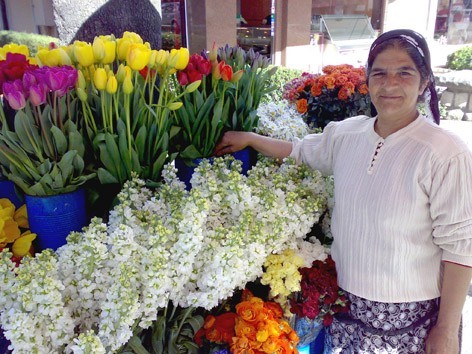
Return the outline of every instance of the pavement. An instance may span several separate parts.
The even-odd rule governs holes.
[[[465,305],[463,311],[462,352],[460,353],[464,354],[472,354],[472,287],[472,283],[471,283]],[[440,125],[444,128],[453,132],[461,137],[469,146],[472,150],[472,122],[465,121],[441,120]]]

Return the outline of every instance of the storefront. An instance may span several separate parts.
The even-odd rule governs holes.
[[[436,20],[434,37],[442,43],[446,44],[463,44],[472,42],[472,28],[470,22],[472,10],[472,0],[439,0]]]

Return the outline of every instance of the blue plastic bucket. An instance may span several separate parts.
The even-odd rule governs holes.
[[[17,209],[25,203],[21,200],[21,195],[19,191],[15,186],[15,184],[11,181],[6,179],[2,179],[1,181],[0,179],[0,198],[6,198],[10,200],[15,206]]]
[[[39,251],[49,248],[54,250],[66,244],[66,237],[73,231],[80,231],[88,223],[88,218],[86,208],[86,197],[84,188],[81,188],[73,192],[51,196],[35,196],[25,195],[25,199],[30,229],[32,232],[37,234],[36,245],[35,249]]]

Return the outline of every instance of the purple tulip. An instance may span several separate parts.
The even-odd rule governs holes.
[[[52,91],[57,93],[59,97],[64,95],[67,91],[67,86],[68,82],[67,80],[67,76],[64,72],[60,71],[52,70],[48,70],[45,75],[46,82],[50,89]]]
[[[38,106],[42,104],[46,101],[46,89],[44,85],[40,84],[35,84],[37,85],[31,85],[29,88],[29,97],[30,101],[34,106]]]
[[[27,71],[27,72],[24,73],[23,80],[23,85],[25,89],[27,89],[31,86],[36,84],[36,78],[32,72]]]
[[[26,105],[26,100],[25,95],[22,88],[22,86],[20,90],[18,89],[18,85],[15,86],[15,82],[18,81],[22,82],[20,80],[16,80],[14,83],[6,82],[3,85],[3,87],[4,95],[8,102],[11,107],[15,110],[19,110],[23,109]]]

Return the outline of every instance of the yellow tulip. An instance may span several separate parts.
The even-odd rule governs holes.
[[[122,84],[125,78],[126,74],[125,66],[122,64],[120,64],[117,71],[116,75],[117,81]]]
[[[21,45],[14,43],[9,43],[11,44],[6,44],[2,47],[0,49],[0,60],[5,60],[6,58],[6,54],[9,53],[17,53],[25,55],[27,58],[30,55],[28,47],[25,45]]]
[[[78,63],[84,67],[88,67],[94,63],[94,55],[92,45],[88,43],[81,41],[76,40],[73,44],[73,48],[74,56]]]
[[[162,66],[166,64],[169,56],[170,54],[169,52],[162,49],[160,49],[157,54],[155,64]]]
[[[106,89],[107,93],[112,94],[116,93],[118,87],[118,83],[116,77],[114,76],[109,76],[107,82]]]
[[[77,87],[76,90],[77,94],[79,98],[82,102],[86,102],[88,98],[87,93],[84,91],[85,90],[79,87]]]
[[[172,111],[176,110],[182,107],[183,105],[183,103],[181,102],[173,102],[168,104],[168,109]]]
[[[141,70],[148,65],[151,55],[151,51],[148,47],[143,44],[135,44],[130,45],[129,51],[126,59],[127,63],[131,68],[133,70],[137,71]]]
[[[24,203],[22,206],[15,211],[13,218],[17,223],[19,227],[24,228],[29,228],[29,225],[27,211],[26,206]]]
[[[116,57],[116,41],[110,36],[100,36],[102,39],[104,43],[105,55],[101,62],[104,64],[110,64],[114,62]]]
[[[175,66],[175,69],[180,70],[182,70],[186,68],[188,64],[190,55],[189,56],[189,51],[187,48],[181,47],[178,51],[178,60]]]
[[[118,60],[122,61],[126,60],[129,50],[129,48],[132,43],[131,41],[125,38],[120,38],[116,40],[117,50],[117,56]]]
[[[134,32],[126,31],[125,31],[122,38],[125,39],[129,40],[130,42],[139,44],[143,44],[143,40],[140,35]]]
[[[76,88],[80,88],[84,90],[86,88],[87,84],[86,85],[86,80],[82,71],[80,70],[78,70],[78,78],[76,84]]]
[[[71,65],[71,60],[69,56],[66,51],[62,48],[46,49],[48,48],[42,48],[37,51],[36,57],[39,62],[41,66],[54,66]]]
[[[12,252],[15,257],[20,258],[25,256],[29,254],[31,256],[30,251],[32,246],[32,242],[36,237],[37,235],[28,230],[23,233],[14,243],[12,247]]]
[[[126,75],[126,76],[123,83],[123,91],[125,94],[129,94],[133,92],[133,84],[131,79],[131,75]]]
[[[241,70],[236,71],[238,72],[233,73],[231,80],[232,83],[236,83],[240,80],[244,73],[244,72],[241,68]]]
[[[12,243],[13,242],[20,236],[20,231],[17,222],[16,222],[11,218],[4,218],[0,219],[0,242]]]
[[[104,42],[102,38],[96,36],[93,41],[92,46],[95,63],[96,62],[100,64],[105,56],[105,46]]]
[[[201,84],[201,80],[198,80],[186,86],[185,91],[186,93],[190,93],[195,91],[200,85]]]
[[[93,80],[95,87],[99,90],[105,90],[107,83],[107,74],[105,69],[103,68],[96,68],[93,78]]]
[[[15,207],[13,203],[7,198],[1,198],[0,201],[0,218],[6,218],[13,217],[15,211]]]

